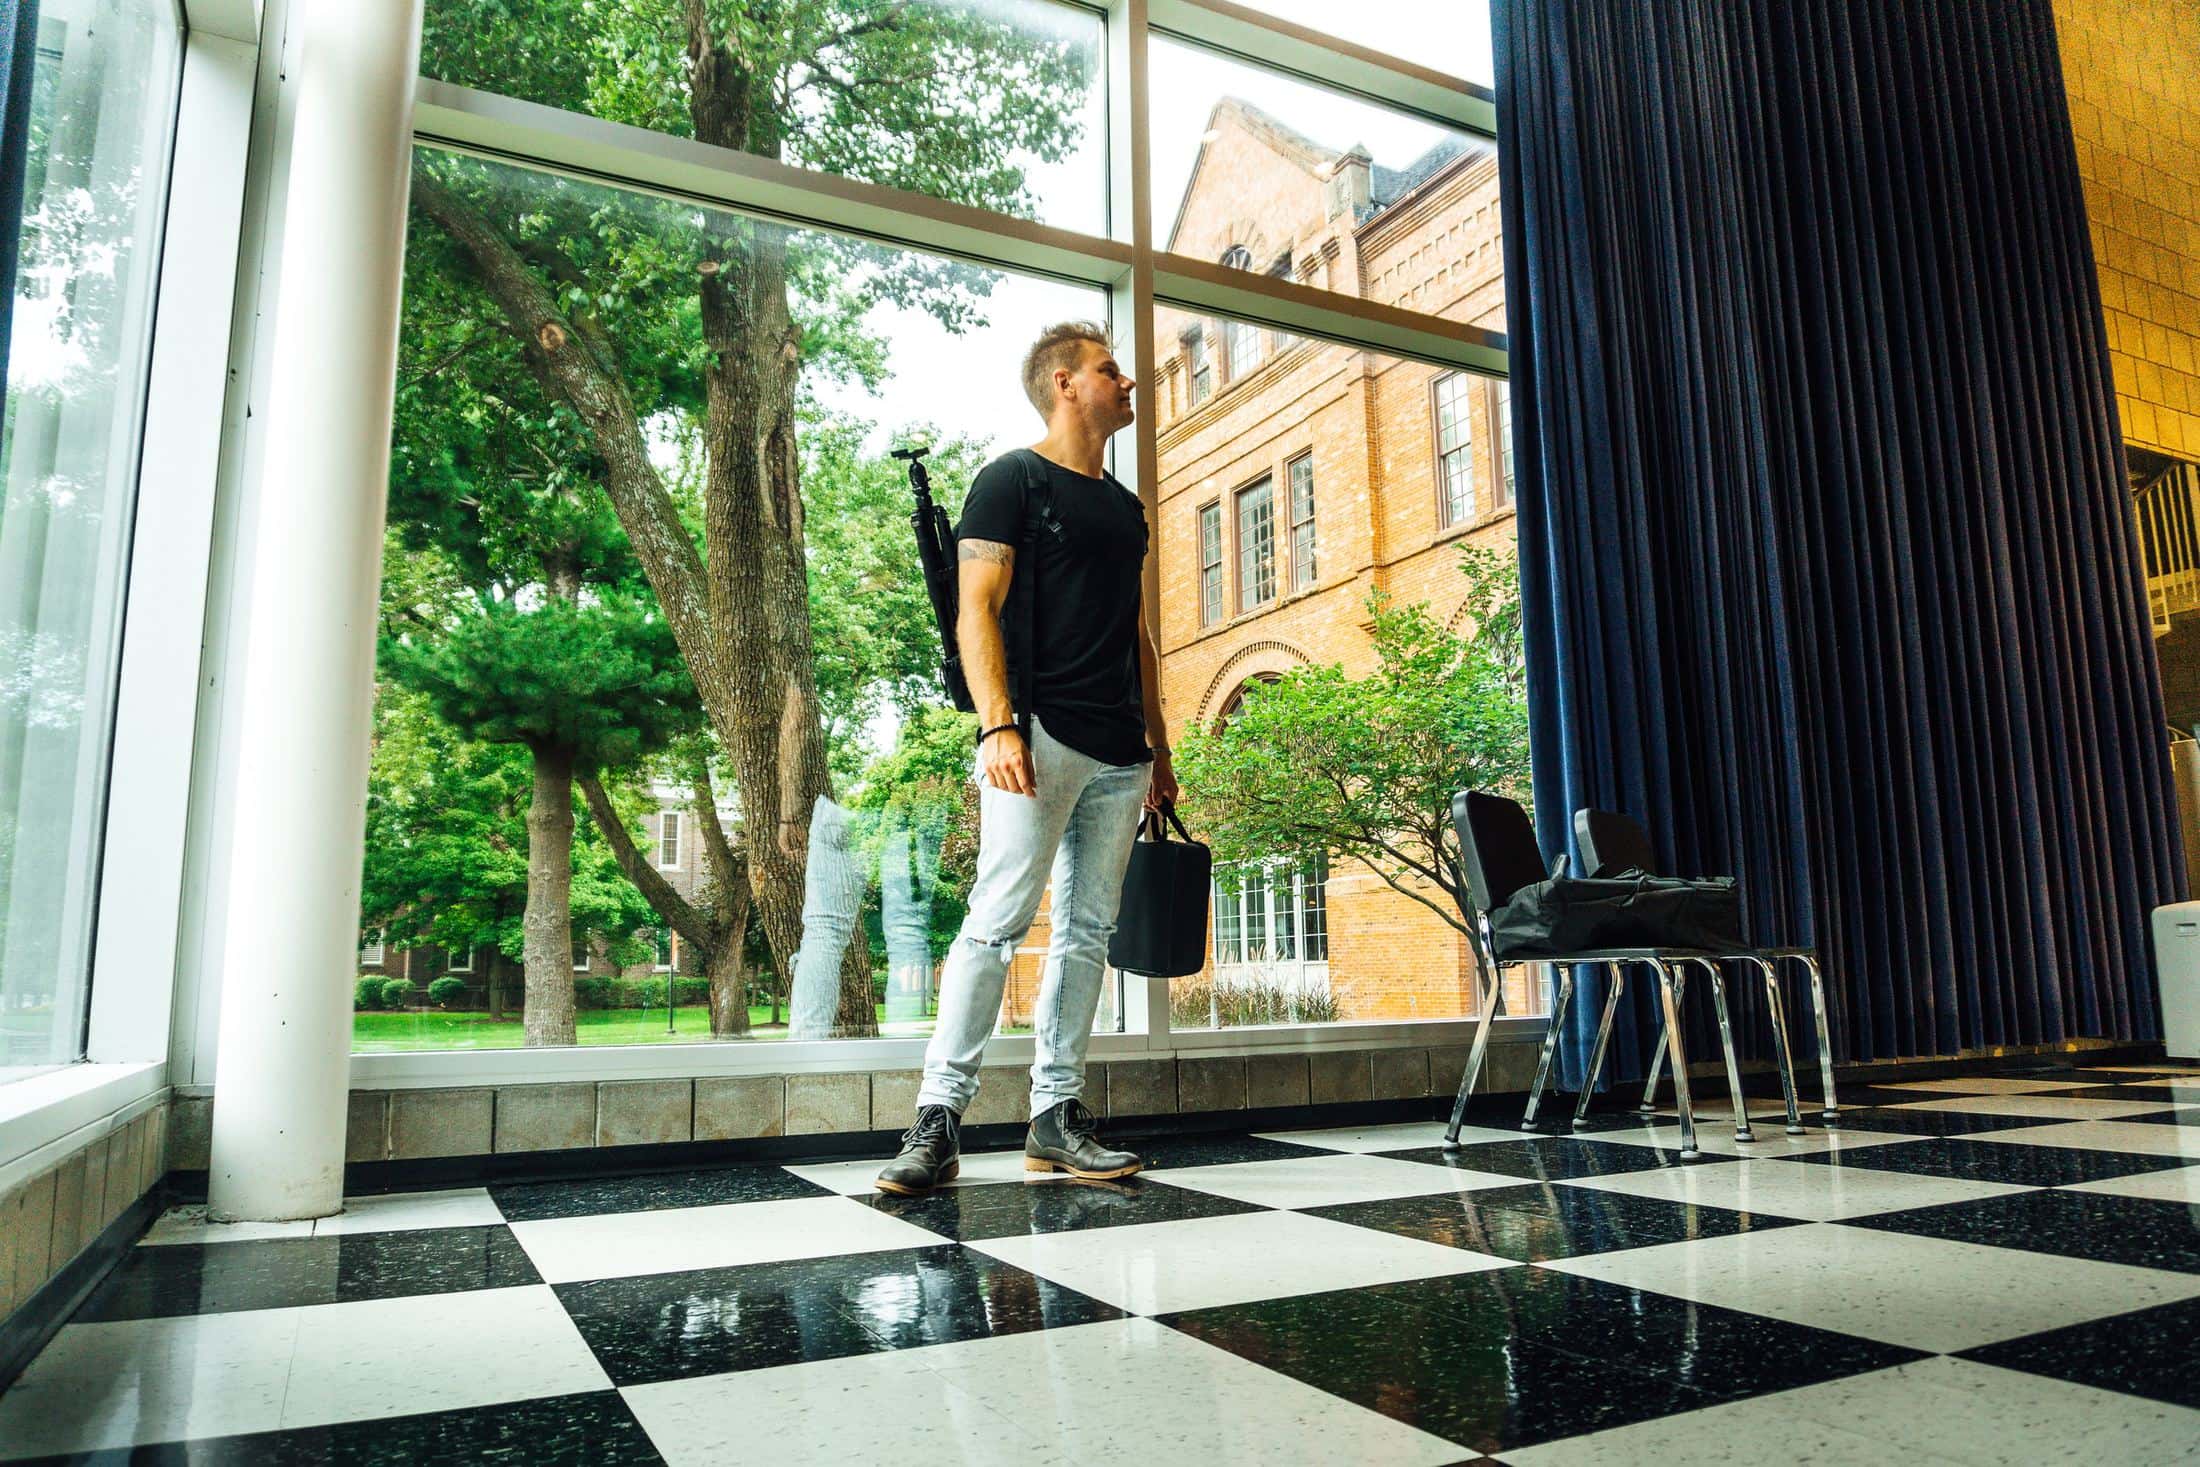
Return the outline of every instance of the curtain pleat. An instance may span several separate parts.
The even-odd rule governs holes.
[[[1550,855],[1569,846],[1572,810],[1601,805],[1643,818],[1673,871],[1739,874],[1754,941],[1818,946],[1828,965],[1838,1057],[1866,1059],[2090,1036],[2156,1038],[2148,913],[2185,893],[2154,657],[2083,202],[2048,0],[1926,5],[1890,0],[1493,0],[1525,632],[1538,825]],[[1614,1034],[1619,1075],[1642,1073],[1655,999],[1638,984]],[[1590,974],[1562,1049],[1564,1081],[1576,1085],[1604,979]],[[1759,1054],[1768,1036],[1759,995],[1738,985],[1740,1030]],[[1814,1052],[1808,1024],[1792,1023],[1800,1054]]]

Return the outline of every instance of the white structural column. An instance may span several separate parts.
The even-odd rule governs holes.
[[[421,0],[300,0],[291,23],[302,27],[294,123],[256,533],[248,554],[252,615],[235,715],[239,729],[235,811],[210,1172],[210,1206],[219,1217],[273,1221],[326,1215],[340,1208],[374,654]]]

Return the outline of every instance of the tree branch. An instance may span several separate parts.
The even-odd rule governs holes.
[[[702,914],[682,896],[639,850],[604,788],[597,770],[576,770],[575,781],[581,788],[590,811],[621,870],[649,904],[680,936],[707,952],[715,948],[718,938]]]

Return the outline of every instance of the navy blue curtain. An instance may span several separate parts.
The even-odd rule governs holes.
[[[1830,966],[1838,1057],[1862,1059],[2086,1036],[2156,1037],[2147,925],[2150,909],[2185,892],[2161,708],[2086,222],[2048,0],[1918,4],[1887,0],[1499,0],[1493,7],[1537,826],[1555,855],[1579,806],[1615,807],[1645,819],[1673,871],[1740,875],[1756,941],[1818,944]],[[1653,1022],[1649,994],[1638,993],[1619,1018],[1617,1068],[1639,1076]],[[1585,1004],[1568,1025],[1564,1076],[1577,1085],[1593,1011]],[[1812,1047],[1792,992],[1798,1050]]]
[[[30,104],[34,73],[38,0],[9,0],[0,18],[0,424],[4,424],[4,385],[7,375],[21,220],[25,193]]]

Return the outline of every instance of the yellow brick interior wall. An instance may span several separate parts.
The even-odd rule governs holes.
[[[2200,4],[2192,0],[2054,0],[2054,12],[2112,359],[2119,410],[2125,441],[2179,457],[2200,460]]]

